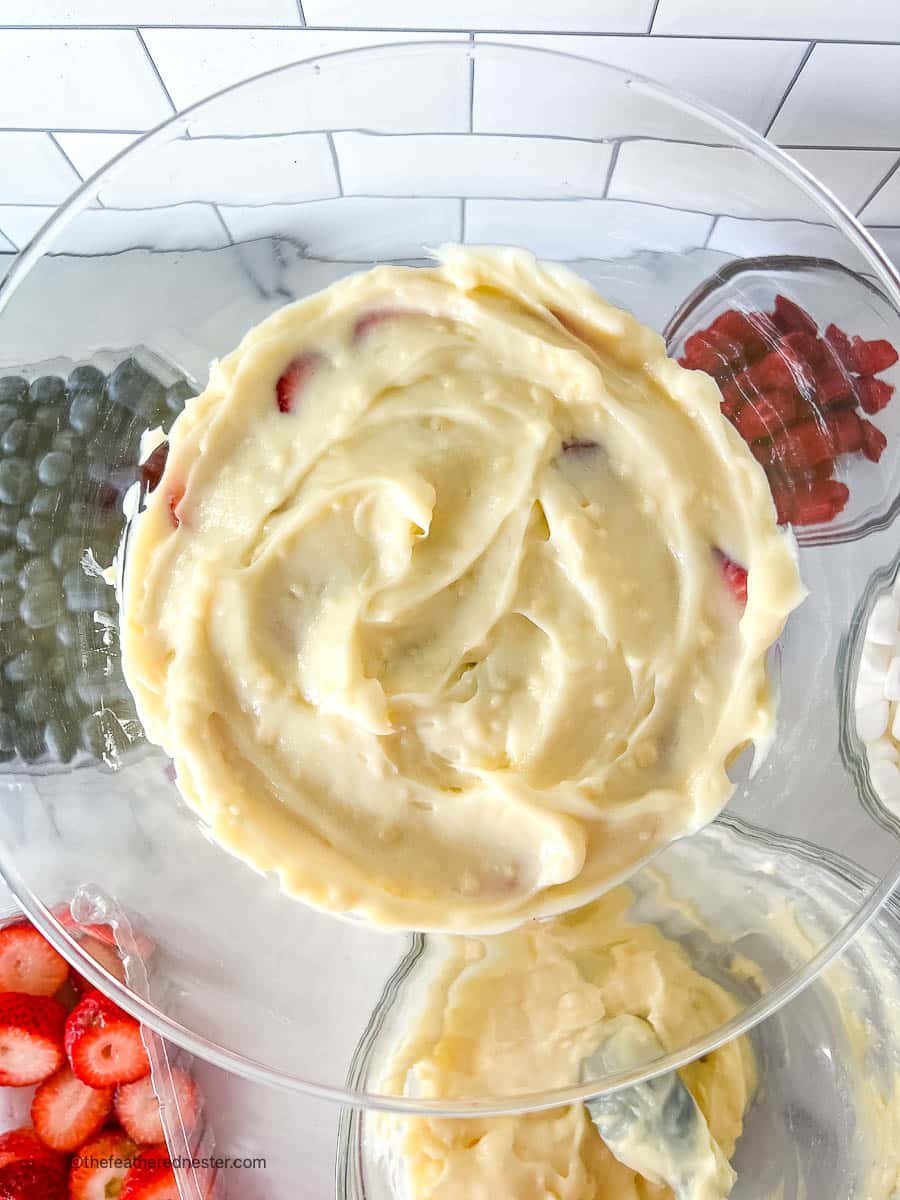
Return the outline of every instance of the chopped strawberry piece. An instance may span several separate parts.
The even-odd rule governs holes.
[[[0,1134],[0,1169],[11,1163],[26,1161],[42,1161],[56,1166],[64,1171],[66,1163],[63,1158],[44,1144],[34,1129],[29,1127],[23,1127]]]
[[[853,368],[860,376],[873,376],[888,369],[898,361],[898,351],[885,339],[865,340],[859,337],[854,337],[852,344]]]
[[[849,490],[845,484],[832,478],[812,483],[795,491],[791,498],[792,509],[790,519],[793,524],[803,526],[828,523],[843,510],[849,500]]]
[[[799,398],[793,390],[776,388],[759,395],[753,399],[746,402],[735,421],[736,428],[747,442],[759,439],[771,438],[794,421],[799,416]]]
[[[751,361],[764,355],[773,347],[777,345],[779,332],[767,314],[759,312],[742,312],[731,308],[719,315],[711,324],[707,332],[721,333],[733,338],[742,344],[746,358]]]
[[[149,1075],[140,1080],[117,1088],[114,1101],[115,1113],[122,1127],[135,1142],[146,1145],[163,1142],[165,1138],[159,1102]],[[174,1093],[180,1126],[189,1132],[196,1126],[201,1103],[197,1084],[187,1072],[174,1066],[171,1070],[171,1086]]]
[[[65,1010],[56,1000],[46,996],[34,996],[16,992],[0,993],[0,1085],[14,1087],[29,1086],[46,1079],[58,1069],[63,1061],[63,1029],[66,1017]]]
[[[119,1200],[180,1200],[178,1188],[169,1154],[165,1144],[160,1144],[145,1149],[137,1158],[127,1174]]]
[[[826,328],[824,337],[842,366],[848,371],[852,372],[856,370],[854,355],[849,336],[833,323]]]
[[[181,523],[181,514],[179,510],[185,494],[185,488],[182,486],[171,489],[168,498],[168,508],[173,527],[178,528]]]
[[[120,1195],[128,1171],[138,1153],[136,1145],[121,1130],[112,1129],[104,1131],[81,1146],[73,1157],[69,1177],[69,1200],[107,1200]]]
[[[866,458],[873,462],[878,462],[887,444],[887,439],[885,434],[869,421],[861,419],[862,435],[861,448]]]
[[[0,992],[24,992],[32,995],[51,996],[64,984],[68,976],[68,964],[46,940],[28,921],[22,921],[0,928]]]
[[[152,492],[158,485],[165,469],[169,451],[169,441],[163,441],[156,447],[144,462],[140,464],[140,479],[147,491]]]
[[[828,415],[827,422],[828,428],[834,440],[835,454],[855,452],[862,448],[863,440],[862,422],[854,410],[850,409],[843,409]]]
[[[772,351],[742,374],[758,391],[765,391],[775,388],[808,388],[812,382],[812,374],[808,365],[789,348]]]
[[[857,380],[857,390],[861,407],[868,415],[874,415],[885,408],[890,401],[895,391],[895,387],[882,380],[870,377],[862,377]]]
[[[762,452],[762,461],[781,463],[788,472],[802,471],[824,460],[834,458],[834,440],[828,428],[810,418],[781,431]]]
[[[92,1088],[80,1081],[67,1066],[63,1066],[57,1073],[40,1085],[35,1093],[31,1107],[31,1119],[40,1138],[49,1148],[65,1153],[73,1151],[98,1132],[111,1112],[114,1092],[109,1088]]]
[[[371,330],[396,319],[424,315],[415,310],[396,308],[385,308],[373,310],[360,316],[354,324],[352,334],[352,341],[356,343],[366,336]],[[554,314],[559,319],[559,314]]]
[[[789,349],[791,353],[806,363],[814,367],[820,366],[831,358],[830,350],[822,340],[803,331],[787,333],[781,340],[781,346]]]
[[[731,380],[721,386],[722,399],[721,410],[726,417],[734,423],[737,419],[744,403],[744,397],[735,381]]]
[[[721,551],[717,550],[716,554],[725,583],[737,603],[743,608],[747,601],[747,591],[748,573],[746,569],[735,562]]]
[[[138,1022],[97,991],[91,991],[76,1005],[65,1021],[65,1051],[73,1071],[80,1080],[92,1087],[107,1087],[135,1081],[148,1073],[150,1068]]]
[[[744,348],[740,341],[724,333],[711,330],[706,332],[697,333],[687,338],[683,355],[679,360],[680,365],[688,369],[703,371],[714,376],[722,376],[731,373],[744,357]]]
[[[288,365],[277,380],[275,388],[277,406],[279,411],[286,414],[292,411],[297,398],[310,379],[324,362],[323,355],[314,351],[307,351],[295,357]]]
[[[820,408],[830,408],[854,402],[857,382],[838,362],[833,361],[816,368],[815,396]]]
[[[798,332],[815,336],[818,331],[818,326],[809,313],[789,298],[779,294],[775,296],[774,309],[772,316],[773,323],[781,330],[787,333]]]
[[[65,1168],[43,1161],[34,1160],[11,1163],[0,1169],[0,1200],[66,1200],[67,1193]]]

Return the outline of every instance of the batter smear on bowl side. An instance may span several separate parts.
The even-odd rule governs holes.
[[[208,388],[176,419],[163,472],[129,539],[122,618],[124,667],[148,736],[173,756],[180,790],[223,846],[260,870],[275,871],[286,891],[318,907],[390,927],[490,932],[572,907],[606,891],[663,846],[714,818],[732,793],[725,767],[749,742],[764,748],[774,729],[765,655],[803,595],[791,535],[779,532],[765,473],[719,410],[721,396],[712,378],[667,359],[661,337],[606,302],[572,272],[517,251],[445,248],[435,268],[376,267],[275,312],[212,368]]]

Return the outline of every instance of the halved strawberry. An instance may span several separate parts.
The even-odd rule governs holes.
[[[86,994],[66,1018],[64,1039],[65,1053],[75,1074],[90,1087],[107,1087],[135,1081],[150,1072],[149,1060],[142,1041],[139,1023],[95,989]]]
[[[113,1128],[102,1132],[82,1145],[73,1157],[69,1175],[69,1200],[109,1200],[120,1195],[128,1171],[138,1153],[136,1145],[120,1130]]]
[[[298,395],[311,377],[322,364],[324,360],[323,355],[314,351],[307,351],[295,357],[287,366],[277,381],[275,389],[277,406],[281,413],[291,413]]]
[[[112,1111],[113,1093],[111,1088],[97,1089],[89,1087],[78,1079],[68,1066],[64,1066],[57,1073],[38,1087],[31,1104],[31,1119],[40,1138],[51,1149],[66,1153],[73,1151],[98,1132]]]
[[[33,996],[16,992],[0,993],[0,1085],[16,1087],[32,1085],[46,1079],[59,1069],[63,1061],[63,1032],[66,1016],[64,1008],[54,999],[44,996]]]
[[[747,600],[747,591],[748,573],[746,568],[742,567],[721,551],[717,549],[716,554],[719,561],[723,577],[726,584],[735,600],[741,608],[745,607]]]
[[[64,984],[68,976],[68,966],[66,962],[38,931],[27,920],[0,928],[0,992],[24,992],[32,995],[51,996]]]
[[[26,1161],[39,1161],[56,1165],[64,1171],[66,1164],[64,1158],[46,1146],[32,1127],[23,1127],[0,1134],[0,1169],[11,1163]]]
[[[86,936],[80,940],[80,947],[110,974],[120,982],[125,980],[125,970],[122,960],[114,947],[91,936]],[[77,972],[72,970],[72,980],[83,994],[94,989],[94,985],[89,983]]]
[[[136,1082],[118,1087],[115,1094],[114,1105],[116,1115],[125,1132],[137,1142],[146,1145],[165,1141],[159,1103],[149,1074]],[[176,1097],[176,1104],[181,1124],[188,1133],[195,1127],[201,1103],[199,1091],[196,1082],[187,1072],[174,1066],[171,1071],[171,1085]]]
[[[65,1167],[39,1160],[13,1162],[0,1168],[0,1200],[66,1200],[66,1176]]]
[[[144,1150],[135,1161],[126,1176],[119,1200],[180,1200],[178,1188],[169,1154],[165,1144],[158,1144]]]
[[[809,313],[789,298],[779,294],[775,296],[774,309],[772,316],[773,322],[778,328],[787,333],[799,332],[816,336],[819,327]]]

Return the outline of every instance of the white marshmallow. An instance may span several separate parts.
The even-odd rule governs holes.
[[[880,798],[893,808],[900,807],[900,769],[896,764],[883,760],[877,760],[874,764],[870,764],[869,773],[873,787]]]
[[[883,688],[883,681],[893,656],[893,648],[870,641],[865,641],[862,650],[858,678],[858,682],[864,684],[873,683]]]
[[[900,625],[900,605],[893,595],[889,593],[879,597],[872,609],[865,635],[867,640],[880,644],[891,646],[895,643]]]
[[[891,701],[900,701],[900,655],[895,655],[889,665],[885,678],[883,687],[884,697]]]
[[[864,743],[872,743],[881,738],[887,730],[889,717],[889,706],[886,701],[882,700],[875,703],[866,705],[856,710],[856,721],[858,735]]]

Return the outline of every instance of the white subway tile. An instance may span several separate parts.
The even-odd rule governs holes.
[[[791,254],[832,258],[853,269],[872,269],[864,258],[835,227],[824,224],[801,221],[777,221],[747,220],[725,217],[718,220],[708,243],[709,249],[724,251],[739,257]]]
[[[485,30],[548,30],[561,29],[574,32],[645,32],[649,26],[654,0],[545,0],[431,0],[426,5],[419,0],[380,0],[376,7],[370,0],[304,0],[304,13],[309,26],[342,26],[416,29]]]
[[[0,204],[54,204],[66,198],[80,183],[79,177],[69,164],[61,151],[46,133],[0,131]]]
[[[5,256],[0,261],[0,280],[1,282],[15,252],[15,246],[0,231],[0,255]]]
[[[685,252],[703,246],[713,219],[703,215],[620,201],[604,200],[547,201],[476,199],[466,202],[466,242],[472,244],[506,244],[523,246],[539,256],[566,261],[588,258],[622,258],[643,251]]]
[[[100,133],[69,133],[61,132],[54,135],[75,167],[85,179],[91,176],[115,156],[136,140],[138,134]]]
[[[638,140],[622,144],[610,184],[609,197],[652,202],[660,201],[660,181],[665,180],[665,203],[675,207],[746,218],[823,220],[822,211],[816,202],[777,169],[742,149],[653,140]],[[841,197],[855,211],[882,178],[896,157],[888,151],[796,151],[794,156]]]
[[[59,235],[50,248],[53,253],[104,254],[135,248],[174,250],[217,247],[228,244],[228,238],[211,205],[187,204],[178,206],[139,210],[88,209],[82,212]],[[23,248],[53,213],[53,208],[2,206],[0,210],[0,228],[19,249]]]
[[[150,62],[135,32],[127,30],[33,30],[9,29],[0,35],[0,126],[34,129],[55,128],[92,128],[114,130],[142,130],[171,116],[171,109]]]
[[[839,150],[815,148],[809,149],[788,150],[789,154],[808,170],[855,214],[897,160],[896,152],[882,150]]]
[[[334,136],[345,194],[446,196],[547,197],[603,196],[611,155],[611,146],[597,142],[485,135],[381,136],[344,132]]]
[[[866,206],[861,215],[861,219],[866,223],[878,226],[900,226],[900,170],[895,170],[889,179]]]
[[[634,89],[626,92],[617,78],[610,79],[578,62],[535,58],[512,61],[498,53],[477,61],[475,76],[475,129],[486,131],[558,133],[589,137],[644,135],[704,141],[722,141],[722,135],[685,112]],[[510,35],[503,42],[552,50],[605,62],[634,71],[721,108],[758,130],[764,132],[802,57],[804,46],[791,42],[768,42],[763,53],[756,41],[611,37],[526,36]]]
[[[381,55],[348,64],[341,60],[324,60],[314,71],[298,71],[294,97],[286,108],[283,78],[254,85],[254,90],[218,100],[215,109],[193,118],[190,129],[196,133],[267,133],[330,128],[365,128],[415,132],[467,130],[469,113],[469,64],[458,48],[447,50],[445,59],[432,53],[424,56],[410,45],[401,72],[395,68],[398,53],[392,50],[388,66]],[[146,30],[144,36],[175,103],[182,108],[245,78],[303,59],[359,47],[382,45],[385,34],[311,30],[155,30]],[[392,42],[413,43],[422,40],[422,35],[391,35]],[[459,42],[453,35],[432,35],[431,41]]]
[[[299,25],[299,11],[295,0],[113,0],[37,0],[3,0],[0,10],[0,25],[44,25],[54,27],[96,25],[100,26],[141,24],[216,25],[247,25],[276,24]]]
[[[239,205],[300,202],[339,195],[339,186],[326,134],[296,134],[270,137],[222,138],[182,138],[134,152],[127,169],[119,170],[99,192],[100,203],[112,207],[149,207],[199,201]]]
[[[350,261],[372,261],[384,259],[412,259],[424,257],[425,248],[460,239],[460,203],[458,199],[392,199],[345,197],[296,205],[274,205],[251,207],[219,207],[222,217],[236,241],[279,237],[302,244],[308,256]]]
[[[896,0],[865,0],[857,4],[816,0],[752,0],[752,4],[731,0],[661,0],[652,26],[655,34],[688,34],[742,37],[862,40],[895,40],[898,35],[898,13]]]
[[[788,96],[770,132],[772,140],[787,145],[820,145],[878,147],[900,147],[900,45],[850,45],[820,44],[815,47]]]

